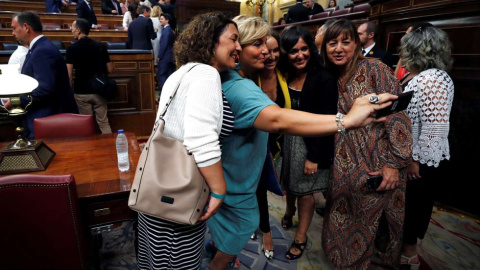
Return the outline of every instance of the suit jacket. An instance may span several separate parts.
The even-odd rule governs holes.
[[[91,10],[85,1],[79,1],[77,5],[76,10],[78,18],[82,18],[87,20],[88,21],[90,25],[96,25],[98,24],[96,16],[93,9],[92,8]]]
[[[163,30],[160,39],[159,51],[158,56],[160,58],[160,62],[157,64],[161,65],[167,63],[174,63],[173,46],[175,39],[175,34],[170,26],[166,26]]]
[[[115,10],[114,3],[113,5],[112,0],[102,0],[101,3],[102,14],[112,14],[112,10]],[[116,2],[118,9],[118,13],[113,15],[123,15],[122,10],[120,4],[117,0],[113,0]]]
[[[324,12],[324,10],[322,6],[317,3],[314,3],[314,6],[310,9],[309,10],[309,15],[312,15],[317,14],[323,12]]]
[[[46,7],[46,11],[49,13],[53,13],[52,12],[56,13],[60,13],[60,10],[62,6],[62,1],[60,0],[46,0],[45,3]]]
[[[147,18],[143,16],[139,16],[139,17],[131,22],[128,28],[128,48],[134,49],[147,50],[152,50],[152,45],[150,41],[156,39],[157,35],[153,27],[153,23],[150,18]]]
[[[70,85],[66,63],[58,48],[45,37],[41,37],[33,45],[27,54],[21,73],[34,78],[38,81],[39,85],[32,93],[33,102],[27,109],[27,113],[25,130],[28,138],[34,138],[33,127],[33,119],[60,113],[78,113],[78,111]],[[22,108],[26,106],[31,99],[27,97],[21,97]]]
[[[172,16],[172,20],[169,21],[169,25],[171,26],[173,30],[176,29],[177,24],[175,16],[175,9],[173,4],[159,4],[157,1],[157,5],[159,5],[164,13],[167,13]]]
[[[300,101],[300,110],[317,114],[336,114],[337,112],[338,95],[337,82],[333,75],[320,66],[317,66],[317,68],[308,72],[301,92]],[[318,164],[319,168],[328,168],[332,164],[334,149],[334,135],[318,137],[303,137],[307,150],[307,158],[308,160]]]
[[[288,10],[286,19],[286,23],[293,23],[298,22],[305,21],[309,19],[308,14],[309,16],[309,9],[306,7],[301,3],[296,3],[295,5],[291,6]]]
[[[367,54],[366,57],[378,58],[379,59],[393,70],[393,66],[397,63],[394,58],[392,54],[386,51],[382,48],[376,44],[375,45]]]

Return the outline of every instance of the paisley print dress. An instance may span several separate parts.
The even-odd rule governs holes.
[[[326,255],[338,269],[368,269],[375,247],[374,242],[378,229],[380,218],[384,213],[388,226],[389,241],[385,252],[381,255],[385,263],[394,266],[400,263],[401,239],[404,215],[406,177],[402,170],[410,163],[412,144],[411,123],[405,111],[388,116],[385,123],[374,123],[359,129],[346,131],[345,135],[337,134],[335,139],[334,172],[333,179],[328,190],[327,200],[328,204],[323,228],[322,243]],[[339,112],[347,114],[356,98],[372,93],[379,93],[389,92],[393,94],[401,94],[402,88],[389,67],[379,61],[371,59],[359,60],[354,74],[347,78],[339,79],[338,84],[339,95],[338,108]],[[380,193],[369,192],[366,187],[366,180],[369,172],[379,171],[385,165],[392,168],[400,169],[400,181],[396,189]]]

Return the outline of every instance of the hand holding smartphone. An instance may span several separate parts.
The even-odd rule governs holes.
[[[378,188],[379,187],[383,180],[383,176],[381,175],[374,175],[376,176],[369,175],[368,179],[367,177],[366,185],[367,189],[371,192],[375,192]]]
[[[391,105],[380,110],[376,111],[376,118],[380,118],[395,113],[399,112],[406,109],[408,106],[411,99],[413,95],[414,91],[410,91],[398,95],[398,99],[393,101]]]

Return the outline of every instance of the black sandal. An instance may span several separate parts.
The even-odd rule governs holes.
[[[308,237],[304,243],[297,243],[295,239],[293,243],[292,242],[290,249],[287,252],[285,255],[285,258],[289,260],[294,260],[298,259],[302,256],[307,244],[308,239]],[[294,248],[301,252],[298,254],[294,254],[290,252],[290,250],[291,249]]]

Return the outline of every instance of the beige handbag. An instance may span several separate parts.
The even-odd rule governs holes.
[[[179,223],[188,224],[195,224],[202,213],[206,204],[210,190],[199,170],[192,154],[189,153],[182,142],[163,135],[165,121],[163,118],[183,78],[190,68],[181,78],[159,118],[155,124],[152,133],[145,146],[145,148],[142,152],[137,166],[134,180],[129,197],[128,206],[135,211],[160,218]]]

